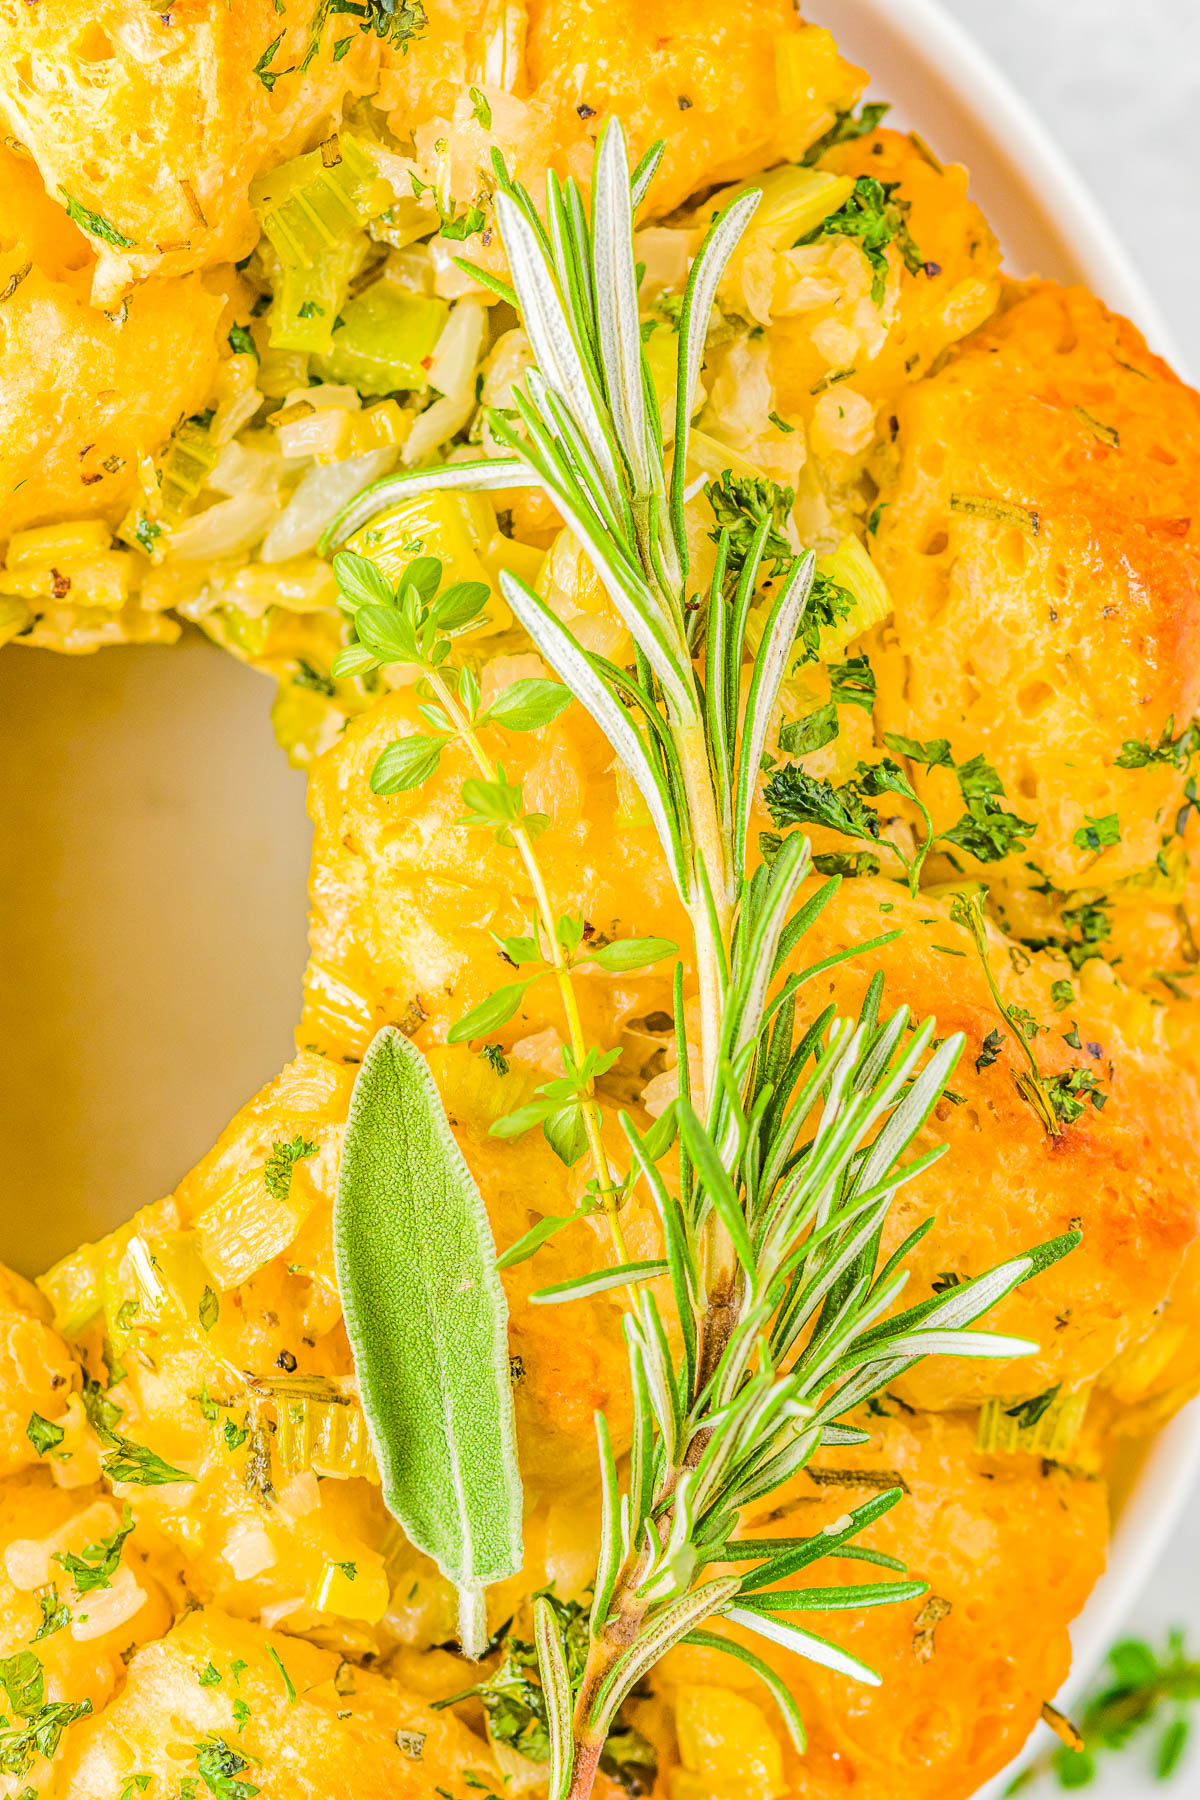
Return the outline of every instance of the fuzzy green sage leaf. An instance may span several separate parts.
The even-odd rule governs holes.
[[[386,1504],[410,1538],[460,1590],[460,1634],[467,1654],[481,1654],[484,1638],[482,1587],[515,1574],[521,1566],[521,1498],[508,1361],[507,1314],[489,1222],[478,1188],[452,1136],[436,1086],[422,1056],[398,1030],[388,1026],[375,1037],[363,1061],[352,1096],[334,1213],[335,1258],[346,1323]]]

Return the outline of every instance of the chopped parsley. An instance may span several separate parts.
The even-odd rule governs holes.
[[[269,44],[253,67],[252,73],[256,75],[266,90],[271,92],[281,75],[294,72],[290,69],[272,71],[269,66],[283,41],[286,32],[281,31],[273,41]]]
[[[708,483],[705,490],[714,515],[715,524],[708,534],[712,541],[719,542],[723,529],[729,533],[726,581],[735,586],[748,557],[756,534],[764,522],[770,522],[763,547],[762,566],[769,574],[776,575],[788,568],[796,555],[784,531],[795,501],[794,491],[764,478],[739,476],[727,470],[719,479]]]
[[[486,221],[485,213],[474,205],[461,214],[452,211],[449,216],[441,214],[441,236],[447,240],[460,242],[483,231]]]
[[[121,1560],[124,1543],[134,1530],[134,1518],[127,1503],[123,1510],[122,1522],[110,1536],[88,1546],[79,1555],[68,1552],[55,1554],[55,1558],[81,1594],[109,1587]]]
[[[329,16],[346,16],[358,19],[360,32],[382,38],[406,55],[410,42],[426,28],[428,22],[421,0],[324,0],[314,26],[317,34]],[[340,44],[335,49],[335,60],[339,60],[336,54]]]
[[[258,360],[258,351],[250,331],[246,326],[235,324],[229,330],[227,337],[231,350],[236,354],[248,354]]]
[[[204,1669],[198,1672],[197,1679],[199,1685],[205,1689],[220,1684],[222,1677],[220,1672],[210,1660]]]
[[[123,1437],[113,1436],[114,1451],[103,1462],[104,1472],[111,1481],[148,1487],[195,1481],[195,1477],[171,1465],[147,1447]]]
[[[289,1195],[292,1170],[297,1162],[310,1158],[317,1153],[318,1146],[297,1133],[289,1143],[274,1141],[270,1155],[263,1169],[263,1182],[269,1194],[278,1201],[285,1202]]]
[[[550,1736],[546,1701],[538,1676],[537,1654],[534,1645],[510,1635],[503,1638],[501,1662],[494,1672],[479,1683],[451,1697],[431,1702],[436,1711],[468,1698],[479,1698],[487,1715],[490,1736],[534,1762],[544,1763],[550,1760]],[[579,1683],[586,1661],[589,1635],[587,1610],[577,1603],[561,1601],[551,1593],[545,1593],[560,1627],[569,1676],[573,1687]]]
[[[1020,1430],[1030,1430],[1040,1422],[1058,1395],[1061,1386],[1056,1385],[1028,1401],[1006,1409],[1006,1416],[1015,1419]]]
[[[472,86],[469,90],[469,95],[473,117],[485,131],[490,131],[492,127],[492,110],[486,96],[478,86]]]
[[[996,1029],[992,1029],[982,1041],[980,1054],[975,1060],[976,1071],[981,1072],[996,1063],[1004,1046],[1004,1034]]]
[[[1045,1083],[1045,1090],[1056,1115],[1064,1125],[1070,1125],[1084,1115],[1088,1100],[1097,1111],[1103,1110],[1108,1098],[1103,1092],[1100,1080],[1092,1070],[1077,1067],[1048,1079]]]
[[[1168,720],[1157,742],[1125,740],[1115,760],[1116,766],[1126,769],[1136,769],[1161,764],[1169,764],[1181,770],[1200,749],[1200,720],[1193,719],[1179,736],[1174,735],[1174,717]]]
[[[1094,852],[1120,842],[1121,835],[1119,817],[1116,813],[1098,817],[1086,815],[1087,824],[1075,831],[1073,839],[1075,846],[1081,850]]]
[[[908,203],[894,199],[899,183],[882,183],[873,177],[861,176],[856,179],[854,189],[842,207],[823,221],[816,229],[798,240],[797,246],[809,245],[830,237],[848,237],[858,242],[873,272],[871,298],[879,306],[885,297],[888,270],[886,248],[895,243],[910,274],[919,274],[925,270],[926,262],[913,240],[907,224]]]
[[[58,1425],[45,1419],[35,1411],[30,1416],[26,1429],[26,1435],[40,1457],[61,1444],[65,1436],[64,1429]]]
[[[201,1295],[198,1305],[198,1319],[206,1333],[211,1331],[218,1321],[220,1310],[220,1300],[211,1286],[206,1285]]]
[[[510,1065],[501,1045],[494,1043],[485,1043],[481,1048],[478,1054],[486,1060],[497,1075],[502,1077],[508,1074]]]
[[[891,109],[889,104],[872,102],[864,105],[857,116],[850,110],[838,112],[833,125],[808,148],[802,160],[804,166],[811,166],[830,150],[841,144],[854,141],[876,130],[885,116]]]
[[[60,193],[64,201],[69,218],[84,231],[116,248],[129,249],[135,247],[137,240],[127,237],[102,215],[86,207],[65,189],[60,187]]]
[[[41,1622],[36,1631],[32,1641],[36,1642],[55,1634],[71,1623],[72,1615],[69,1608],[61,1598],[56,1584],[51,1583],[38,1591],[36,1596],[42,1616]]]
[[[197,1771],[209,1792],[219,1800],[249,1800],[261,1791],[255,1784],[238,1779],[250,1766],[249,1761],[220,1736],[215,1735],[194,1747]]]
[[[51,1758],[57,1749],[64,1731],[70,1724],[92,1712],[92,1702],[86,1699],[79,1702],[46,1702],[44,1671],[39,1658],[30,1651],[24,1651],[0,1660],[0,1682],[7,1704],[7,1714],[0,1716],[0,1773],[20,1778],[27,1774],[37,1756]]]
[[[268,1656],[278,1669],[284,1684],[289,1706],[294,1707],[297,1702],[296,1689],[277,1649],[273,1646],[268,1646],[267,1651]]]

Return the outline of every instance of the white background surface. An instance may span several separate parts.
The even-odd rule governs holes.
[[[1200,369],[1200,0],[942,0],[947,9],[972,31],[1059,140],[1115,224],[1167,317],[1194,377]],[[1160,1643],[1173,1623],[1188,1626],[1194,1656],[1200,1657],[1200,1494],[1130,1622],[1130,1629]],[[1085,1792],[1096,1800],[1194,1800],[1200,1793],[1200,1729],[1191,1754],[1169,1787],[1152,1780],[1149,1741],[1106,1761],[1104,1777]]]

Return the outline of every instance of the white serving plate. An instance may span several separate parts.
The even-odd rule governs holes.
[[[1138,324],[1153,347],[1179,368],[1181,361],[1159,309],[1096,202],[1043,125],[962,27],[933,0],[805,0],[805,16],[833,30],[843,54],[872,71],[871,97],[894,103],[889,122],[916,127],[941,158],[963,162],[971,172],[971,190],[1002,242],[1008,268],[1017,275],[1038,274],[1067,282],[1081,281]],[[1187,1408],[1148,1445],[1138,1467],[1127,1470],[1106,1571],[1073,1631],[1075,1666],[1058,1703],[1068,1710],[1119,1631],[1180,1518],[1200,1476],[1200,1399]],[[981,1791],[978,1800],[997,1800],[1021,1760]],[[1050,1739],[1041,1728],[1029,1750]]]
[[[304,952],[304,885],[309,843],[301,777],[286,768],[268,729],[269,684],[195,639],[171,651],[131,648],[77,661],[20,649],[0,658],[0,943],[5,951],[0,990],[0,1258],[33,1272],[170,1189],[289,1053]],[[961,160],[1015,271],[1083,281],[1139,323],[1156,349],[1172,357],[1168,330],[1097,206],[1038,121],[956,23],[929,0],[807,0],[806,15],[832,28],[846,54],[874,72],[873,94],[894,102],[896,121],[915,125],[942,157]],[[1167,1540],[1200,1469],[1200,1406],[1192,1406],[1155,1440],[1121,1508],[1108,1571],[1078,1624],[1072,1691],[1095,1667]]]

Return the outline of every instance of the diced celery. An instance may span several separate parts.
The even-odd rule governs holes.
[[[281,1467],[290,1474],[310,1469],[317,1475],[335,1478],[365,1477],[378,1479],[361,1404],[355,1395],[343,1392],[332,1382],[320,1377],[298,1376],[268,1381],[275,1400],[277,1422],[275,1451]]]
[[[707,211],[716,214],[744,192],[756,189],[763,195],[747,229],[752,236],[776,249],[786,248],[816,229],[845,203],[854,188],[853,178],[789,164],[785,164],[717,194],[707,203]]]
[[[258,1171],[240,1181],[233,1191],[212,1202],[195,1220],[201,1255],[212,1272],[218,1287],[223,1290],[238,1286],[284,1250],[297,1233],[302,1217],[290,1206],[272,1197]]]
[[[422,204],[418,198],[405,196],[395,200],[391,206],[372,220],[369,227],[369,234],[377,240],[386,243],[394,249],[403,249],[434,232],[440,223],[438,215],[432,207]]]
[[[178,523],[192,501],[204,485],[218,458],[218,451],[205,427],[193,419],[188,419],[174,433],[160,464],[160,496],[162,517],[169,526]]]
[[[154,466],[155,499],[132,506],[117,530],[117,537],[132,547],[141,549],[154,560],[160,560],[166,546],[166,535],[184,519],[193,500],[203,487],[218,459],[219,451],[207,425],[194,418],[185,420],[175,431]]]
[[[495,520],[490,505],[480,496],[434,492],[416,495],[391,507],[356,534],[348,547],[371,559],[393,583],[413,559],[424,554],[441,560],[448,580],[481,582],[493,586],[479,555],[495,534]]]
[[[80,559],[63,558],[49,566],[28,562],[18,568],[5,571],[3,581],[15,600],[68,599],[70,604],[118,612],[128,601],[132,560],[126,550],[104,552]]]
[[[361,244],[355,239],[319,251],[308,264],[283,266],[268,318],[271,349],[316,353],[330,350],[333,328],[347,302],[348,285],[360,262]]]
[[[55,1329],[66,1337],[77,1337],[102,1311],[100,1273],[105,1247],[105,1241],[99,1244],[84,1244],[37,1279],[37,1285],[53,1306]]]
[[[333,338],[331,348],[318,357],[313,370],[327,381],[351,383],[361,394],[382,395],[401,390],[423,391],[427,384],[426,365],[447,322],[450,310],[444,301],[403,292],[382,278],[341,308],[342,321]]]
[[[249,199],[264,232],[276,250],[284,268],[310,268],[322,254],[362,229],[368,220],[385,211],[395,201],[392,189],[353,137],[342,133],[312,152],[293,159],[251,183]]]
[[[688,435],[688,462],[696,471],[707,476],[720,476],[727,472],[760,480],[769,479],[761,468],[739,452],[721,443],[704,432],[694,429]]]
[[[328,1561],[308,1597],[308,1603],[314,1610],[376,1624],[387,1613],[390,1597],[390,1585],[381,1560],[373,1554],[368,1562],[360,1555],[345,1562]]]
[[[481,559],[491,575],[496,576],[502,569],[517,574],[532,586],[537,586],[545,560],[546,552],[537,547],[506,536],[497,529],[481,552]]]
[[[147,1239],[137,1233],[132,1236],[126,1249],[122,1275],[129,1270],[138,1291],[141,1317],[159,1319],[166,1315],[194,1323],[200,1320],[202,1296],[217,1285],[215,1277],[201,1256],[198,1236],[194,1231],[183,1231]]]
[[[393,398],[388,397],[360,410],[341,407],[308,408],[307,416],[284,421],[279,430],[279,447],[289,457],[313,456],[319,463],[330,464],[402,444],[411,432],[415,415],[411,409],[402,409]]]
[[[47,568],[62,562],[90,558],[109,549],[112,541],[109,527],[99,521],[79,521],[17,532],[10,538],[5,558],[5,567],[9,570],[31,567]]]
[[[275,348],[268,340],[261,347],[257,384],[262,394],[270,398],[282,399],[288,394],[307,385],[309,373],[307,352]]]
[[[834,552],[818,558],[816,571],[853,595],[857,605],[847,617],[821,633],[820,660],[827,661],[838,655],[848,644],[887,619],[893,611],[893,603],[886,587],[862,544],[856,538],[847,537]]]
[[[1031,1400],[1030,1407],[1037,1415],[1028,1426],[1021,1423],[1022,1408],[1013,1406],[1006,1400],[988,1399],[981,1407],[976,1448],[983,1453],[1000,1454],[1020,1452],[1058,1459],[1068,1454],[1079,1436],[1090,1397],[1090,1387],[1085,1387],[1072,1392],[1054,1395],[1043,1407]]]

